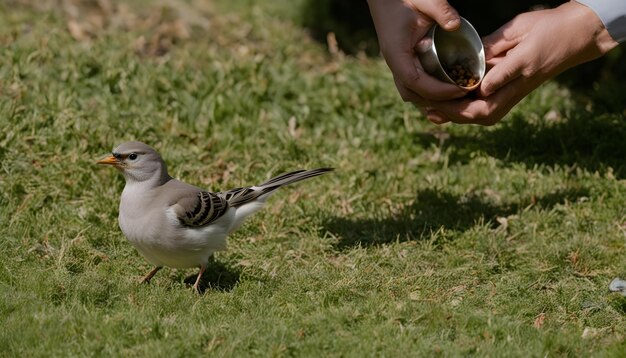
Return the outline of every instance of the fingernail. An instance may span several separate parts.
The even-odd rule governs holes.
[[[430,116],[426,118],[432,123],[437,125],[441,125],[447,123],[448,121],[449,120],[445,120],[438,117],[430,117]]]
[[[460,24],[460,19],[458,18],[454,18],[449,20],[448,21],[445,25],[445,28],[448,29],[453,29],[457,28]]]
[[[426,111],[426,118],[433,123],[439,125],[447,122],[449,121],[440,114],[437,110],[432,110],[432,109]]]

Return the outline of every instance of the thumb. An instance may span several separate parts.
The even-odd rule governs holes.
[[[457,29],[461,23],[459,13],[445,0],[408,0],[413,9],[424,14],[432,19],[446,31],[451,31]]]

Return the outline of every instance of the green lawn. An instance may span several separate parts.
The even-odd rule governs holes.
[[[383,59],[332,55],[295,22],[291,2],[217,1],[204,6],[202,1],[140,2],[103,8],[94,5],[74,6],[70,2],[5,0],[0,3],[0,353],[5,356],[389,356],[621,356],[626,349],[626,298],[607,292],[611,279],[626,276],[626,130],[623,87],[597,82],[594,93],[574,93],[554,82],[541,87],[495,127],[434,126],[425,121],[414,107],[400,101]],[[117,225],[118,200],[124,184],[120,173],[94,164],[118,144],[135,138],[158,148],[175,177],[216,191],[261,182],[281,171],[332,165],[337,171],[284,189],[229,239],[229,248],[210,265],[203,296],[190,289],[196,270],[163,269],[148,286],[137,282],[151,268],[126,240]]]

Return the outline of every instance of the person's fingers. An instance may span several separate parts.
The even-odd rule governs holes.
[[[484,99],[463,99],[463,100],[439,102],[433,104],[437,112],[453,123],[464,124],[478,124],[488,113],[488,105]]]
[[[437,22],[444,30],[451,31],[456,29],[461,25],[459,13],[445,0],[409,0],[407,3],[412,6],[414,11],[423,13]]]
[[[502,62],[506,57],[507,56],[495,56],[497,57],[493,57],[486,61],[486,64],[488,68],[488,70]]]
[[[404,85],[424,98],[431,100],[449,100],[463,97],[467,94],[468,90],[451,83],[444,82],[428,74],[424,69],[421,63],[417,57],[413,57],[413,64],[418,76],[418,80],[414,81],[406,81]]]
[[[520,41],[520,36],[515,29],[512,22],[509,22],[501,27],[493,33],[482,38],[483,45],[485,52],[485,56],[488,62],[492,58],[503,55],[507,51],[516,46]]]
[[[487,73],[483,79],[479,87],[479,92],[481,96],[487,97],[508,83],[521,75],[524,68],[527,66],[526,61],[526,56],[523,55],[524,52],[518,48],[509,51],[508,55],[497,61],[497,64],[492,67]]]
[[[460,98],[466,95],[468,91],[455,85],[443,82],[427,74],[423,69],[419,61],[414,55],[404,54],[396,54],[396,56],[389,56],[388,64],[392,71],[397,86],[404,101],[411,102],[413,97],[409,92],[429,100],[446,100]]]
[[[497,110],[498,103],[494,103],[484,99],[477,99],[475,100],[467,100],[460,103],[448,103],[437,107],[440,113],[451,122],[459,124],[476,124],[488,126],[496,123],[507,113]]]
[[[419,76],[417,81],[408,81],[404,82],[405,86],[423,97],[430,100],[449,100],[464,97],[468,91],[455,85],[443,82],[429,75],[425,72],[418,70]]]
[[[428,101],[411,90],[405,87],[401,81],[396,78],[394,78],[395,85],[403,101],[412,103],[418,106],[423,108],[428,105]]]
[[[494,113],[494,103],[492,102],[493,98],[485,99],[481,98],[475,99],[467,99],[451,101],[436,102],[431,104],[435,110],[449,121],[460,124],[483,124],[483,122],[491,120]]]
[[[439,111],[435,109],[428,109],[430,110],[426,110],[426,118],[431,122],[435,124],[440,125],[446,123],[451,121],[444,115],[444,114]]]
[[[402,77],[402,75],[397,77],[402,79],[396,80],[397,87],[403,89],[400,94],[406,102],[415,102],[411,99],[417,96],[428,100],[433,100],[438,101],[455,99],[464,97],[467,93],[467,91],[455,85],[445,83],[440,81],[425,73],[420,71],[418,75],[414,77]]]
[[[526,95],[536,87],[536,86],[523,77],[519,77],[502,88],[491,96],[484,98],[456,100],[455,101],[431,102],[429,105],[442,114],[442,116],[452,122],[460,124],[476,124],[488,126],[495,124],[499,121]]]

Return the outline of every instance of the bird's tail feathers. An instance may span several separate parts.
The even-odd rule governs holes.
[[[265,195],[273,192],[283,186],[287,185],[313,177],[321,175],[334,170],[334,168],[317,168],[319,169],[305,170],[299,170],[285,173],[270,179],[262,184],[257,186],[233,189],[223,193],[231,206],[236,207],[250,202],[259,199],[264,201],[269,195]]]
[[[258,185],[258,187],[263,188],[272,188],[276,189],[282,186],[288,185],[293,183],[313,177],[321,175],[334,170],[334,168],[317,168],[319,169],[305,170],[298,170],[286,173],[280,175],[270,179],[262,184]]]
[[[230,229],[231,232],[237,229],[244,221],[247,217],[260,210],[263,206],[266,199],[275,191],[281,187],[290,184],[313,177],[321,175],[334,170],[333,168],[320,168],[311,170],[299,170],[279,175],[258,186],[238,188],[220,194],[224,196],[231,206],[236,207],[235,219]]]

